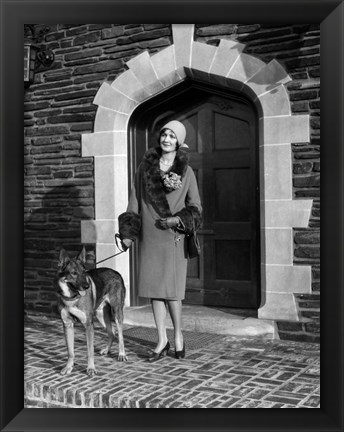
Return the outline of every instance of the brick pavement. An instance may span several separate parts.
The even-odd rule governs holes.
[[[248,408],[320,408],[320,361],[318,344],[259,339],[237,338],[217,335],[185,333],[187,348],[186,359],[176,360],[172,355],[152,364],[146,361],[150,350],[154,346],[155,330],[126,326],[124,334],[126,349],[129,361],[124,363],[116,362],[117,342],[113,346],[111,356],[103,357],[96,354],[95,362],[98,373],[94,378],[86,376],[86,341],[82,326],[76,325],[75,340],[75,368],[70,376],[61,376],[59,372],[66,362],[66,351],[61,322],[57,320],[35,319],[30,317],[25,324],[25,407],[72,408]],[[106,336],[102,329],[97,328],[95,338],[95,353],[105,344]]]

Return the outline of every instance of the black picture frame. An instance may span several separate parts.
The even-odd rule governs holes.
[[[344,3],[337,0],[285,0],[263,1],[258,0],[156,1],[66,1],[1,0],[1,145],[0,149],[1,225],[0,275],[1,281],[0,301],[1,311],[1,414],[1,431],[68,431],[72,430],[95,431],[156,431],[295,431],[343,431],[343,291],[343,185],[343,148],[344,28]],[[321,218],[321,409],[269,410],[241,411],[237,409],[172,411],[160,410],[137,410],[134,414],[129,410],[84,409],[80,412],[73,409],[23,409],[23,402],[23,271],[23,123],[23,85],[22,81],[23,43],[23,24],[28,23],[52,23],[91,22],[102,23],[112,21],[117,23],[132,22],[202,22],[277,23],[321,23],[321,168],[322,173],[321,188],[322,211]]]

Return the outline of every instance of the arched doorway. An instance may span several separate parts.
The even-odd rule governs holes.
[[[203,207],[203,226],[199,233],[202,247],[202,254],[198,259],[189,260],[185,303],[244,308],[258,308],[260,303],[259,181],[258,156],[258,140],[257,131],[258,115],[253,104],[242,95],[231,91],[191,80],[187,80],[182,84],[144,103],[134,112],[129,123],[131,179],[147,147],[157,146],[157,132],[169,119],[179,119],[187,129],[187,143],[189,147],[190,163],[194,170],[198,181]],[[133,302],[139,304],[135,284],[136,252],[133,250],[131,262],[132,272]]]
[[[243,45],[231,40],[221,39],[217,47],[193,40],[194,24],[172,24],[173,44],[151,56],[146,50],[127,62],[128,69],[117,77],[111,85],[103,83],[93,102],[98,106],[93,133],[82,135],[82,156],[94,156],[95,188],[95,219],[81,221],[82,243],[96,243],[96,253],[99,260],[109,257],[115,248],[114,237],[118,224],[117,216],[125,210],[128,200],[128,184],[132,170],[133,157],[128,158],[128,153],[133,154],[133,148],[129,148],[128,131],[131,118],[137,108],[153,98],[165,97],[181,83],[195,80],[237,92],[249,98],[259,111],[259,168],[260,190],[261,296],[258,318],[299,320],[294,293],[311,293],[311,267],[307,265],[293,265],[293,227],[308,227],[312,204],[310,199],[293,199],[292,188],[292,159],[291,142],[307,142],[309,138],[309,115],[292,115],[287,89],[283,86],[292,79],[275,59],[266,64],[253,56],[243,53]],[[123,254],[107,260],[107,265],[119,271],[129,287],[126,304],[133,304],[133,297],[131,288],[132,276],[130,271],[128,254]]]

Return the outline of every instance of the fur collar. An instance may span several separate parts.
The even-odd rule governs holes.
[[[166,196],[166,192],[163,186],[161,177],[159,161],[163,150],[159,147],[148,149],[144,156],[142,163],[142,177],[146,192],[154,208],[161,217],[170,217],[172,215]],[[188,165],[188,154],[184,151],[179,149],[176,154],[174,162],[171,168],[171,171],[179,175],[183,178],[186,172]]]

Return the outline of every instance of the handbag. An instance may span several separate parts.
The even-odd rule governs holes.
[[[201,251],[200,243],[195,228],[194,219],[193,222],[193,229],[191,233],[186,235],[186,243],[187,257],[191,259],[196,257],[200,255]]]

